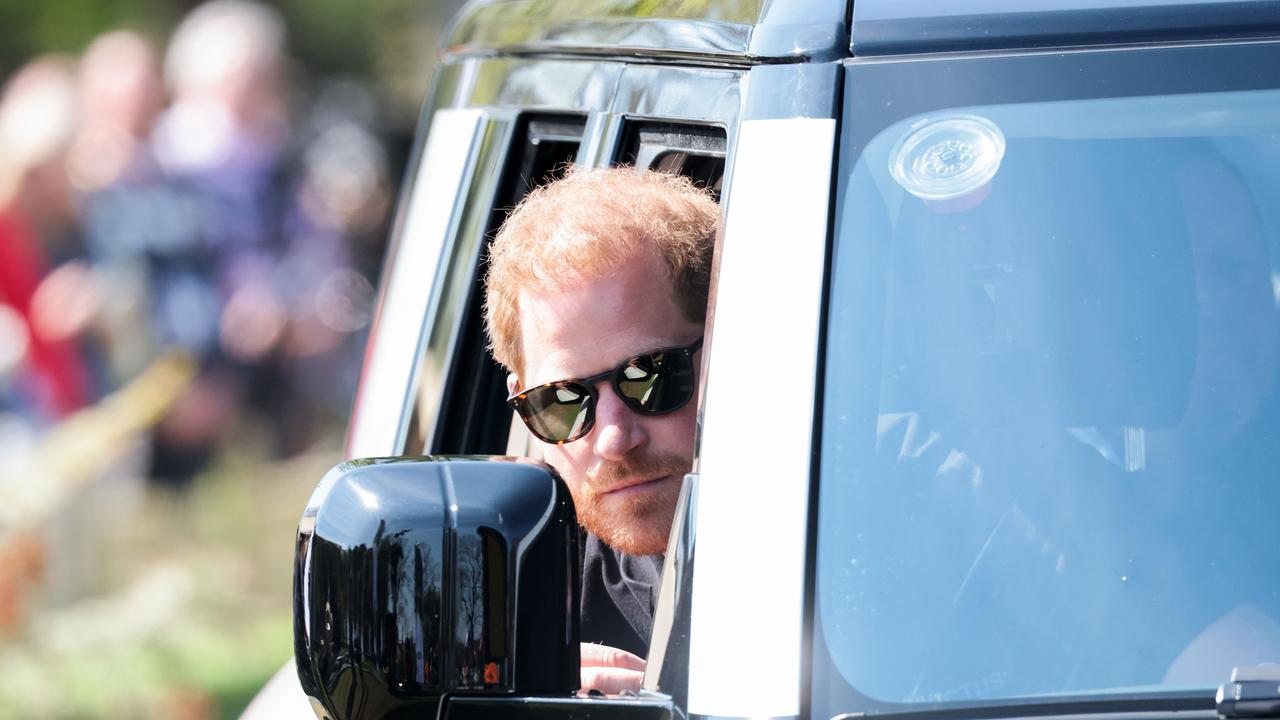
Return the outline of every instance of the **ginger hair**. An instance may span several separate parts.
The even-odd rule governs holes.
[[[677,306],[687,319],[701,324],[706,312],[714,240],[719,218],[719,206],[710,193],[681,176],[626,167],[570,170],[563,178],[534,189],[509,214],[489,248],[489,268],[486,279],[485,322],[494,358],[517,376],[523,369],[519,306],[522,292],[547,293],[581,281],[607,277],[628,261],[654,251],[664,260]]]

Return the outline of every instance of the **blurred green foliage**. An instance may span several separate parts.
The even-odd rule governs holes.
[[[503,17],[572,18],[637,18],[702,20],[707,19],[719,19],[731,22],[751,23],[758,19],[764,0],[508,0],[483,9],[477,14],[490,20]]]
[[[153,488],[133,511],[113,518],[94,544],[109,577],[102,593],[66,606],[37,609],[20,633],[0,638],[0,720],[50,719],[144,720],[151,718],[190,718],[228,720],[235,719],[290,655],[292,644],[291,590],[294,531],[298,517],[315,483],[340,457],[340,439],[334,434],[303,455],[284,461],[267,461],[265,449],[246,439],[236,443],[184,496]]]
[[[288,25],[290,51],[304,77],[351,75],[371,78],[391,103],[392,122],[411,122],[426,89],[442,27],[462,5],[464,0],[434,0],[427,2],[402,0],[268,0],[283,13]],[[144,32],[161,44],[185,13],[200,4],[191,0],[53,0],[44,3],[27,0],[0,0],[0,80],[34,56],[46,53],[79,54],[96,35],[121,26]]]
[[[0,0],[0,75],[6,76],[25,61],[39,54],[51,52],[75,54],[82,50],[89,40],[105,29],[126,25],[154,35],[163,32],[185,8],[180,4],[163,0],[60,0],[44,3],[21,0]]]
[[[123,26],[139,30],[161,40],[196,2],[173,0],[57,0],[46,3],[35,3],[28,0],[0,0],[0,26],[7,31],[0,34],[0,66],[5,74],[35,55],[50,52],[76,54],[98,34],[108,29]],[[295,56],[309,70],[320,74],[369,72],[372,67],[371,50],[380,6],[411,5],[401,0],[377,0],[371,3],[359,3],[352,0],[278,0],[270,3],[280,9],[288,21],[291,48]]]

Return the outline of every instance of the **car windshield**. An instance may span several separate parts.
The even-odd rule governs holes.
[[[868,711],[1009,699],[1213,689],[1229,679],[1232,667],[1280,661],[1280,188],[1280,91],[1252,91],[960,107],[906,118],[885,128],[862,146],[842,172],[832,276],[822,420],[815,635],[836,681],[849,685]]]

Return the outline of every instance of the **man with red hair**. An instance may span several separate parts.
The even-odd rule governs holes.
[[[532,191],[509,216],[491,246],[486,292],[486,322],[495,358],[508,369],[509,402],[542,445],[542,455],[567,483],[585,533],[582,594],[583,686],[612,692],[639,688],[661,565],[682,480],[692,465],[696,427],[697,369],[705,319],[711,258],[720,209],[711,195],[683,177],[623,168],[572,171],[564,178]]]

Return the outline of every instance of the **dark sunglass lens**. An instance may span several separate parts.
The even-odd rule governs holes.
[[[561,386],[547,386],[534,389],[526,395],[522,415],[534,433],[546,440],[556,442],[572,439],[586,431],[585,427],[589,414],[589,394],[577,386],[565,385]]]
[[[616,385],[621,394],[635,411],[653,414],[659,414],[676,410],[689,400],[694,386],[691,360],[686,353],[678,351],[664,351],[638,357],[628,363],[617,376]]]

